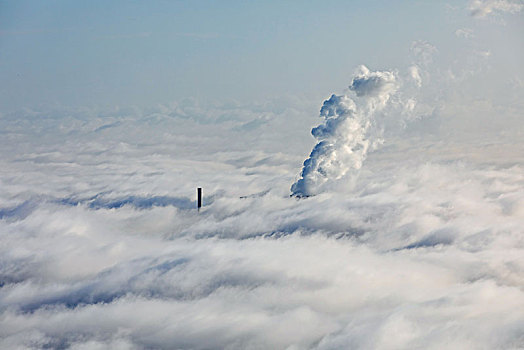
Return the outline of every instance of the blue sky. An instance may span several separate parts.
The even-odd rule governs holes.
[[[255,2],[233,1],[24,1],[0,1],[0,103],[4,110],[53,104],[68,105],[152,105],[188,97],[211,99],[244,99],[255,100],[282,94],[323,96],[334,88],[343,87],[357,65],[364,63],[375,69],[385,69],[410,64],[409,47],[414,40],[425,40],[439,48],[440,53],[452,52],[460,43],[454,34],[457,29],[467,27],[482,31],[484,26],[489,26],[490,41],[497,42],[500,35],[512,46],[519,45],[517,59],[522,58],[522,20],[515,23],[509,18],[505,26],[477,20],[469,15],[466,2],[410,1],[263,1]],[[506,32],[515,33],[515,27],[520,31],[513,39]]]
[[[102,105],[152,105],[190,97],[209,99],[240,99],[257,100],[278,95],[324,96],[332,90],[344,86],[358,64],[365,64],[375,69],[388,69],[410,64],[409,47],[414,40],[427,41],[437,47],[442,62],[457,60],[465,45],[454,33],[463,27],[474,30],[476,43],[465,44],[473,46],[499,46],[495,59],[522,75],[523,39],[524,31],[520,14],[505,15],[503,25],[492,20],[472,18],[466,1],[329,1],[146,1],[22,1],[0,1],[0,103],[4,111],[21,108],[55,104],[71,106]]]

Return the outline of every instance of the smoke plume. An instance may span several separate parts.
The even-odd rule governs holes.
[[[311,133],[318,141],[308,158],[304,162],[300,178],[292,185],[291,190],[293,196],[304,197],[315,195],[319,193],[350,184],[361,167],[369,150],[374,148],[382,142],[380,135],[383,128],[379,120],[379,114],[386,111],[386,107],[404,105],[397,94],[400,84],[400,80],[397,73],[392,71],[370,71],[366,66],[360,66],[350,85],[347,94],[339,95],[334,94],[324,102],[319,115],[324,119],[322,124],[312,129]]]

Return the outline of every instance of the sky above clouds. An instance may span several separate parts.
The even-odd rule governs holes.
[[[3,83],[0,98],[2,110],[53,104],[83,106],[139,105],[148,106],[189,97],[212,99],[230,98],[256,100],[282,95],[305,95],[320,98],[335,87],[345,85],[357,65],[365,64],[375,69],[387,69],[409,65],[409,49],[413,41],[424,40],[439,48],[437,62],[446,67],[457,59],[457,51],[493,52],[491,59],[506,73],[523,80],[524,49],[521,38],[524,33],[518,2],[503,1],[449,2],[443,4],[435,1],[314,1],[306,3],[295,1],[242,2],[238,1],[91,1],[87,3],[75,1],[22,1],[1,1],[0,9],[0,76]],[[490,81],[498,90],[505,79],[490,76]],[[457,30],[470,33],[469,40],[453,35]]]
[[[521,0],[423,1],[89,1],[0,1],[0,348],[12,349],[456,349],[524,349],[524,26],[524,4]],[[198,213],[195,208],[196,187],[204,187],[204,206]]]

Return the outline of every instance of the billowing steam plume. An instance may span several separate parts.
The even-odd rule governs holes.
[[[300,178],[292,185],[291,190],[293,196],[302,197],[310,196],[348,184],[355,176],[360,168],[369,150],[374,148],[381,143],[381,131],[383,127],[379,121],[381,113],[386,112],[386,107],[413,105],[414,101],[410,100],[408,104],[402,102],[396,92],[401,84],[397,73],[388,71],[370,71],[366,66],[360,66],[349,88],[348,94],[340,95],[333,94],[329,99],[324,102],[319,114],[324,120],[322,124],[312,129],[312,135],[318,140],[309,157],[304,162]],[[355,95],[353,99],[349,94]]]

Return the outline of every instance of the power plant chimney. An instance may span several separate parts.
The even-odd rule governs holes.
[[[199,212],[202,205],[202,188],[198,187],[197,190],[197,208]]]

